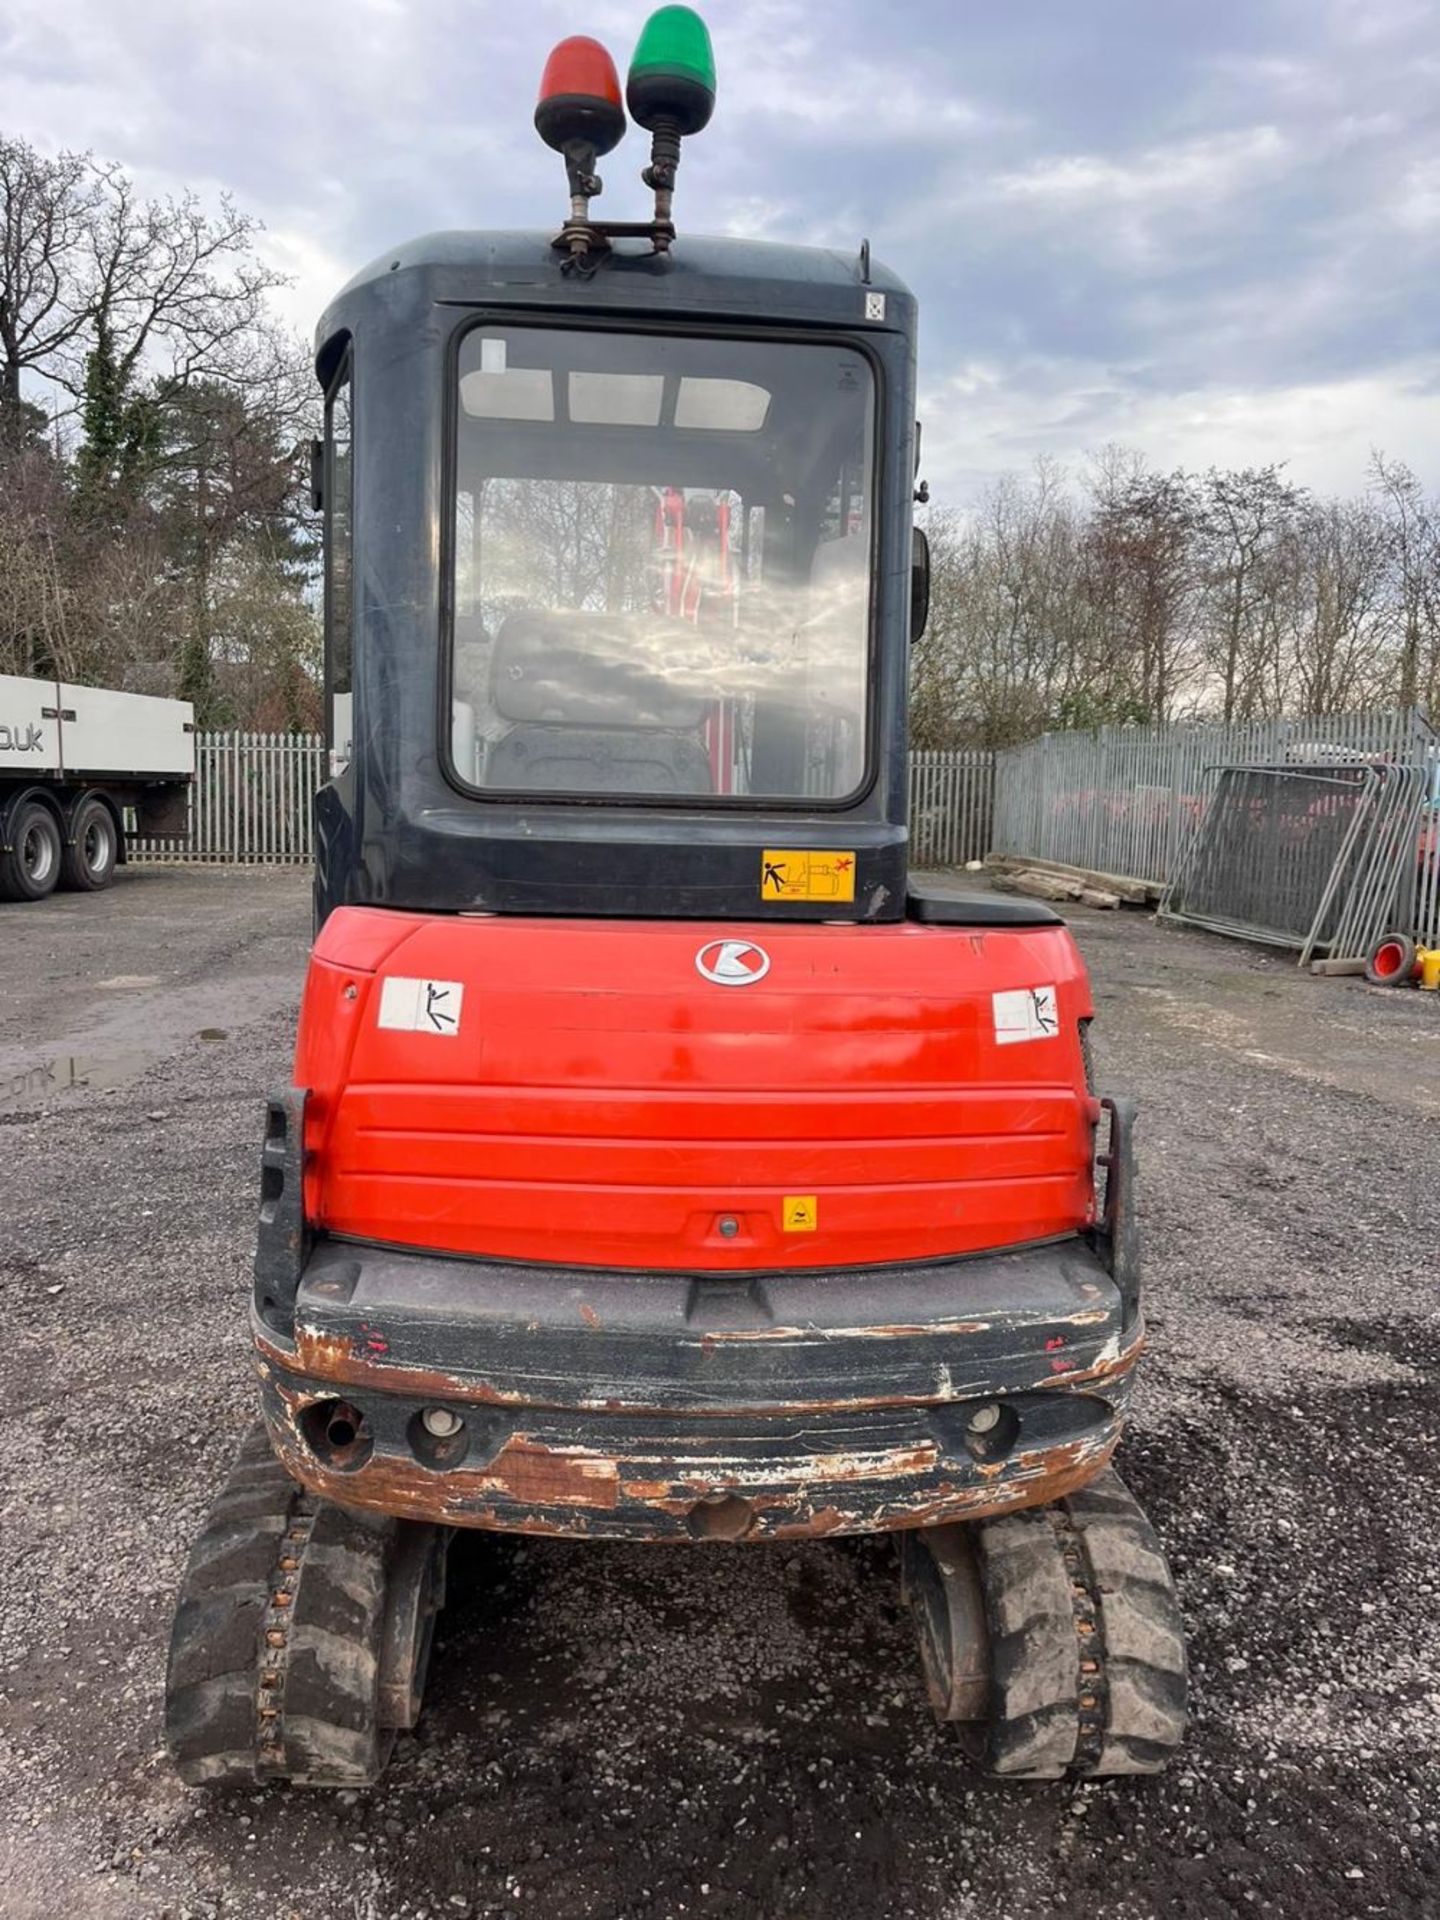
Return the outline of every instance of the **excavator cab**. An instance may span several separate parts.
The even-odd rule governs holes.
[[[571,211],[560,231],[438,233],[381,256],[342,291],[318,328],[331,777],[317,798],[316,922],[292,1081],[269,1101],[251,1323],[262,1410],[186,1575],[170,1658],[169,1742],[186,1779],[366,1783],[417,1712],[453,1529],[717,1545],[888,1531],[896,1537],[932,1703],[991,1771],[1026,1777],[1155,1770],[1181,1737],[1186,1666],[1172,1587],[1155,1536],[1111,1468],[1144,1335],[1132,1194],[1132,1109],[1089,1085],[1087,977],[1067,929],[1040,903],[918,886],[907,870],[907,654],[925,603],[924,542],[916,539],[915,300],[869,253],[675,237],[672,203],[680,152],[714,102],[708,36],[688,8],[663,7],[644,32],[627,97],[651,139],[652,221],[596,222],[597,161],[624,129],[618,77],[595,42],[565,42],[548,65],[536,125],[565,159]]]

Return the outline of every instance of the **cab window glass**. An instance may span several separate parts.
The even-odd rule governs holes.
[[[712,340],[545,328],[485,327],[463,337],[459,358],[451,759],[462,782],[487,790],[839,802],[861,786],[867,757],[875,391],[865,356],[843,345]]]

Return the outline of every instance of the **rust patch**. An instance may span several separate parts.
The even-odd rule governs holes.
[[[1145,1349],[1146,1337],[1142,1332],[1128,1347],[1109,1354],[1104,1353],[1090,1366],[1084,1369],[1064,1361],[1051,1361],[1052,1372],[1037,1379],[1033,1384],[1037,1388],[1061,1388],[1067,1390],[1095,1383],[1115,1382],[1129,1376]]]
[[[620,1468],[615,1459],[582,1449],[551,1449],[527,1436],[516,1434],[506,1444],[494,1460],[476,1473],[462,1475],[470,1488],[527,1506],[568,1506],[613,1510],[619,1502]]]
[[[391,1362],[384,1356],[389,1348],[358,1347],[348,1337],[324,1334],[297,1321],[294,1350],[288,1350],[267,1339],[263,1331],[255,1331],[256,1350],[278,1368],[290,1374],[303,1373],[308,1381],[323,1385],[350,1385],[410,1394],[422,1398],[455,1398],[486,1405],[527,1405],[527,1397],[519,1392],[506,1394],[475,1378]]]
[[[1023,1451],[1005,1463],[986,1463],[965,1480],[935,1478],[936,1453],[930,1448],[896,1449],[884,1456],[827,1456],[809,1477],[775,1488],[776,1463],[766,1465],[772,1483],[762,1489],[742,1475],[682,1468],[670,1477],[624,1478],[624,1461],[585,1450],[547,1448],[528,1435],[515,1435],[491,1462],[438,1474],[409,1459],[379,1452],[353,1471],[336,1471],[321,1465],[300,1438],[299,1417],[308,1397],[281,1389],[280,1419],[266,1409],[273,1445],[289,1472],[319,1496],[363,1510],[449,1525],[554,1537],[602,1537],[683,1541],[695,1502],[723,1490],[752,1500],[757,1518],[748,1538],[809,1538],[841,1533],[872,1533],[976,1519],[1060,1499],[1087,1483],[1108,1463],[1118,1439],[1118,1422],[1056,1447]],[[898,1485],[888,1500],[880,1487],[867,1498],[869,1475]]]
[[[876,1480],[889,1480],[934,1471],[941,1454],[935,1442],[926,1442],[913,1446],[807,1456],[785,1464],[786,1485],[795,1489],[793,1504],[799,1504],[813,1485],[830,1488]],[[720,1490],[745,1498],[758,1498],[757,1488],[767,1503],[772,1499],[776,1470],[773,1459],[751,1468],[710,1464],[701,1459],[677,1465],[673,1473],[657,1478],[628,1478],[621,1476],[620,1491],[626,1499],[671,1510],[678,1504],[685,1511],[696,1500]]]

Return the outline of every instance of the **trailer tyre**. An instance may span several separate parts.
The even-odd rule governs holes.
[[[100,891],[112,885],[118,859],[119,837],[114,816],[103,800],[91,797],[82,801],[73,814],[71,824],[71,842],[63,851],[61,885],[81,891]]]
[[[60,878],[63,848],[58,822],[48,806],[33,799],[22,804],[11,821],[9,833],[10,848],[0,852],[0,899],[37,901],[52,893]]]

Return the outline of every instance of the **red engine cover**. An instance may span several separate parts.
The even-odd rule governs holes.
[[[306,1212],[324,1230],[365,1240],[558,1266],[753,1270],[916,1261],[1072,1233],[1093,1218],[1092,1141],[1098,1109],[1085,1087],[1078,1023],[1092,1012],[1085,969],[1065,929],[968,930],[914,925],[752,925],[432,916],[348,907],[329,917],[311,961],[299,1033],[295,1083],[308,1089]]]

